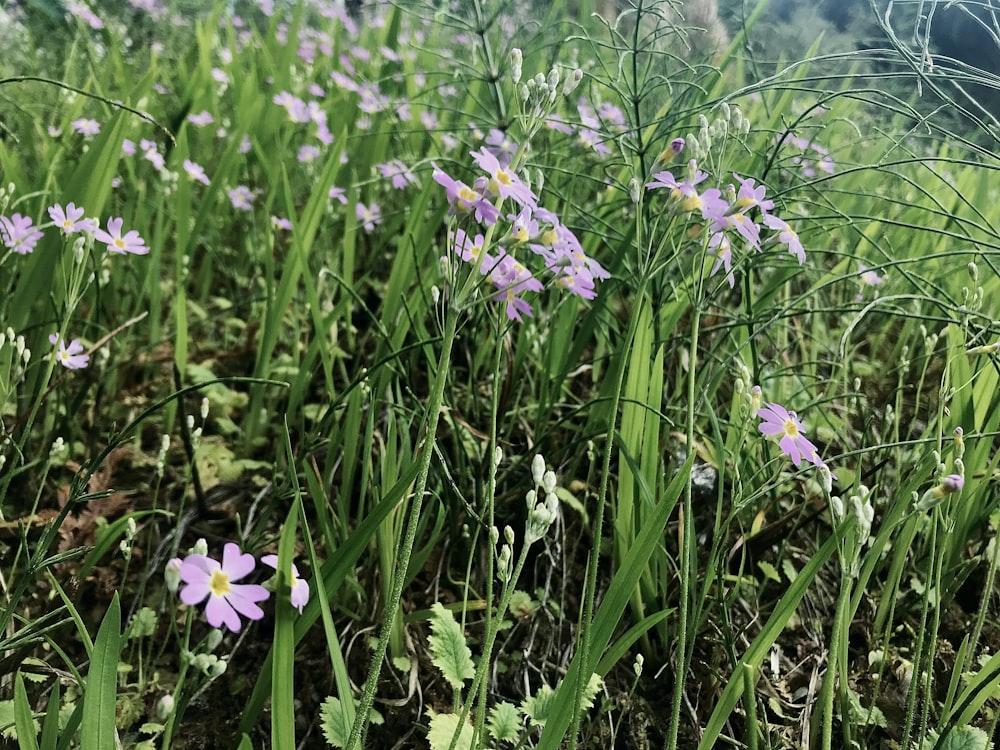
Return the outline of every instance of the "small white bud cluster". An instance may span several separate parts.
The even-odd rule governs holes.
[[[164,433],[161,437],[161,445],[157,455],[156,470],[156,474],[158,478],[162,478],[164,472],[166,456],[170,446],[170,436]]]
[[[28,349],[23,335],[17,335],[13,329],[9,327],[4,331],[0,331],[0,414],[5,411],[4,407],[15,391],[16,387],[25,377],[27,366],[31,358],[31,351]]]
[[[578,86],[583,77],[583,71],[577,67],[564,77],[559,66],[553,66],[547,75],[540,73],[529,79],[519,88],[520,99],[526,112],[541,114],[554,105],[560,94],[564,97],[568,97]]]
[[[56,438],[51,447],[48,459],[51,466],[58,466],[64,464],[69,454],[69,448],[61,436]]]
[[[558,516],[560,507],[558,497],[555,492],[557,480],[554,472],[545,469],[544,458],[537,454],[532,462],[532,475],[536,488],[526,493],[526,501],[528,512],[528,517],[525,533],[525,544],[529,545],[544,537],[550,527]],[[544,500],[538,501],[538,490],[541,490]]]
[[[515,85],[520,82],[522,75],[522,70],[523,58],[521,49],[517,48],[512,48],[510,55],[510,68],[511,80]]]

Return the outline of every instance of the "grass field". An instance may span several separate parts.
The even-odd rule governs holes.
[[[358,18],[328,0],[203,3],[192,0],[36,1],[0,8],[0,734],[18,748],[668,748],[991,748],[1000,712],[1000,641],[996,587],[1000,257],[995,120],[949,87],[992,79],[921,50],[918,33],[883,6],[887,49],[786,61],[750,56],[758,4],[726,49],[706,50],[667,4],[636,0],[615,22],[584,3],[367,4]]]

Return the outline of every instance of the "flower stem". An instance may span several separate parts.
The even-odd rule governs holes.
[[[450,369],[451,357],[457,326],[457,312],[451,308],[445,316],[445,327],[442,338],[442,347],[422,424],[423,443],[419,450],[420,462],[407,523],[398,556],[389,598],[385,601],[381,628],[366,681],[364,685],[360,702],[347,744],[348,750],[364,747],[364,737],[378,682],[406,579],[410,560],[418,529],[423,497],[427,485],[431,462],[434,454],[433,445],[439,421],[445,386]]]

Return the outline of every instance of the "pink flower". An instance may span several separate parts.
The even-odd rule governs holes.
[[[717,232],[710,237],[709,244],[710,251],[715,255],[716,259],[710,274],[714,276],[718,272],[720,268],[725,268],[726,276],[730,288],[734,288],[735,284],[735,279],[732,269],[732,259],[731,244],[724,232]]]
[[[495,155],[489,152],[485,146],[478,152],[470,152],[476,164],[488,174],[489,180],[487,187],[490,193],[505,198],[509,198],[521,205],[535,207],[537,203],[537,197],[520,179],[515,173],[502,166]]]
[[[773,201],[765,199],[766,188],[762,185],[755,187],[755,181],[752,177],[744,179],[734,172],[733,175],[740,184],[733,210],[733,212],[744,213],[754,206],[758,207],[762,213],[766,214],[774,206]]]
[[[297,568],[293,562],[291,569],[291,576],[290,580],[291,592],[290,597],[292,605],[297,608],[300,614],[308,601],[310,593],[308,583],[300,577]],[[277,555],[270,554],[262,557],[261,562],[276,570],[278,566],[278,560]]]
[[[887,275],[879,275],[876,271],[869,269],[864,263],[859,263],[859,271],[861,280],[865,285],[872,286],[882,285],[887,279]]]
[[[56,204],[48,208],[48,213],[53,222],[66,235],[81,232],[93,233],[99,226],[94,219],[83,218],[85,212],[83,208],[76,207],[71,201],[64,209],[62,205]]]
[[[84,353],[84,348],[78,339],[73,339],[68,346],[58,333],[53,333],[48,338],[53,345],[57,347],[56,358],[59,364],[69,369],[81,369],[87,367],[89,360],[89,355]]]
[[[187,120],[194,125],[199,126],[206,126],[214,122],[214,118],[211,113],[206,110],[204,110],[196,114],[189,114]]]
[[[210,625],[217,628],[224,625],[233,632],[240,631],[242,624],[239,615],[252,620],[263,619],[264,613],[256,603],[269,599],[269,594],[263,586],[252,584],[238,584],[232,583],[254,572],[255,564],[253,556],[249,554],[242,554],[236,544],[228,543],[224,546],[222,563],[204,555],[190,554],[182,561],[180,568],[180,579],[187,584],[181,591],[180,600],[190,606],[198,605],[208,597],[204,612]]]
[[[416,184],[416,178],[401,160],[396,159],[389,162],[375,165],[383,177],[391,180],[391,183],[394,189],[404,189],[410,184]]]
[[[0,236],[4,245],[15,252],[23,255],[32,252],[39,239],[43,236],[42,232],[37,230],[30,216],[23,216],[19,213],[15,213],[10,217],[0,216]]]
[[[343,188],[334,186],[329,189],[328,195],[329,199],[339,201],[343,205],[347,204],[346,190]]]
[[[796,257],[800,265],[805,263],[806,255],[801,242],[798,236],[785,221],[773,215],[765,215],[763,218],[763,223],[770,228],[779,232],[778,240],[787,246],[789,252]]]
[[[771,437],[781,436],[778,444],[780,449],[791,458],[794,465],[799,466],[803,458],[819,466],[825,465],[818,453],[817,447],[806,438],[804,428],[794,412],[790,412],[777,403],[769,403],[757,411],[757,416],[764,420],[758,427],[759,431],[766,436]]]
[[[459,180],[453,178],[432,163],[434,170],[431,177],[446,190],[446,195],[454,213],[474,213],[477,222],[490,226],[496,223],[499,216],[499,210],[479,192]]]
[[[100,125],[96,120],[85,118],[75,120],[71,124],[71,128],[74,133],[81,135],[87,140],[92,140],[100,131]]]
[[[97,228],[94,232],[95,239],[107,245],[110,252],[121,254],[131,253],[141,255],[148,254],[149,250],[137,230],[131,230],[123,236],[121,232],[123,223],[123,218],[108,218],[107,223],[108,232]]]
[[[370,233],[374,230],[376,226],[382,223],[381,215],[379,206],[374,203],[368,206],[360,202],[356,204],[356,215],[357,219],[363,226],[366,232]]]
[[[246,212],[252,211],[253,206],[253,202],[256,198],[256,192],[245,186],[240,185],[235,188],[228,190],[227,193],[233,208]]]
[[[199,182],[205,185],[209,185],[210,181],[205,172],[202,166],[190,160],[186,159],[183,162],[183,167],[189,179]]]

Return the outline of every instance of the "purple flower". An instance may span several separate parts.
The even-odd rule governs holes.
[[[100,131],[100,125],[95,119],[81,118],[71,122],[71,128],[74,133],[81,135],[87,140],[92,140]]]
[[[232,204],[233,208],[246,212],[252,211],[253,206],[253,202],[256,198],[256,192],[245,186],[240,185],[235,188],[228,190],[227,194]]]
[[[297,160],[301,163],[307,163],[313,161],[321,156],[321,150],[316,146],[311,144],[301,145],[298,151]]]
[[[732,259],[731,244],[724,232],[717,232],[711,236],[708,246],[717,258],[709,275],[715,275],[721,267],[725,267],[726,277],[730,288],[734,288],[735,284],[735,279],[732,270]]]
[[[183,162],[183,167],[189,179],[199,182],[205,185],[209,185],[210,181],[205,172],[203,167],[191,160],[185,159]]]
[[[206,618],[211,626],[218,628],[224,625],[231,631],[238,632],[242,625],[239,615],[252,620],[263,619],[264,613],[256,604],[269,598],[269,594],[263,586],[252,584],[238,584],[232,583],[254,572],[255,564],[253,556],[249,554],[242,554],[236,544],[228,543],[224,546],[222,563],[204,555],[190,554],[181,562],[180,577],[186,585],[180,592],[181,601],[190,606],[196,605],[209,598],[205,608]]]
[[[734,213],[745,213],[754,206],[758,207],[764,215],[774,206],[773,201],[765,199],[766,188],[762,185],[755,187],[755,180],[751,178],[741,178],[735,171],[733,175],[740,184],[739,190],[733,208],[730,210]]]
[[[957,474],[950,474],[943,478],[939,486],[939,490],[945,494],[951,494],[959,492],[964,488],[964,476]]]
[[[530,304],[523,299],[519,295],[526,291],[540,292],[544,287],[538,280],[534,278],[529,270],[510,255],[503,253],[496,264],[489,270],[489,278],[499,291],[492,299],[499,302],[505,302],[506,315],[511,320],[523,321],[522,315],[533,316]]]
[[[107,232],[98,228],[94,232],[95,239],[107,245],[110,252],[121,254],[131,253],[141,255],[148,254],[149,250],[137,230],[131,230],[123,236],[121,232],[123,223],[123,218],[108,218],[107,223]]]
[[[62,205],[55,204],[47,209],[49,216],[65,235],[81,232],[93,233],[99,226],[94,219],[83,218],[85,212],[83,208],[76,207],[71,201],[64,209]]]
[[[770,228],[779,232],[778,239],[781,243],[787,245],[789,253],[795,256],[800,264],[805,264],[806,256],[804,249],[798,236],[785,221],[773,215],[765,215],[763,218],[763,223]]]
[[[0,216],[0,237],[6,247],[21,255],[31,253],[39,239],[43,236],[43,232],[37,230],[30,216],[23,216],[19,213],[15,213],[10,217]]]
[[[474,213],[477,222],[490,226],[496,223],[499,216],[499,210],[479,192],[462,182],[453,178],[432,163],[434,170],[432,176],[434,180],[445,188],[448,201],[455,213]]]
[[[406,165],[397,158],[386,163],[375,164],[383,178],[391,179],[392,186],[396,189],[404,189],[410,184],[416,184],[416,178]]]
[[[206,110],[204,110],[196,114],[189,114],[187,120],[195,126],[206,126],[214,122],[214,118],[211,113]]]
[[[360,202],[356,204],[356,215],[357,219],[363,226],[365,231],[369,233],[373,231],[377,225],[381,224],[381,215],[379,206],[374,203],[368,206]]]
[[[53,333],[48,337],[50,342],[57,347],[56,358],[59,364],[69,369],[81,369],[87,367],[89,360],[89,355],[84,353],[84,348],[78,339],[73,339],[68,346],[58,333]]]
[[[300,577],[297,568],[293,562],[291,569],[291,574],[290,582],[291,590],[290,599],[293,606],[297,608],[300,614],[308,601],[310,593],[308,583]],[[272,554],[261,557],[261,562],[276,570],[278,566],[278,556]]]
[[[780,449],[792,459],[793,464],[797,467],[804,458],[818,466],[824,465],[815,445],[805,437],[804,428],[794,412],[790,412],[777,403],[770,403],[765,405],[757,411],[757,416],[764,420],[758,427],[759,431],[766,436],[771,437],[781,436],[778,444]]]
[[[334,186],[329,189],[328,195],[329,199],[339,201],[343,205],[347,205],[346,189],[341,187]]]
[[[887,279],[887,275],[880,275],[875,271],[869,269],[864,263],[859,263],[859,271],[861,280],[865,285],[872,286],[882,285]]]
[[[527,185],[521,182],[517,175],[500,164],[496,156],[489,152],[485,146],[479,152],[470,152],[477,165],[489,175],[489,181],[487,187],[490,193],[505,198],[509,198],[521,205],[535,207],[537,203],[537,198]]]

